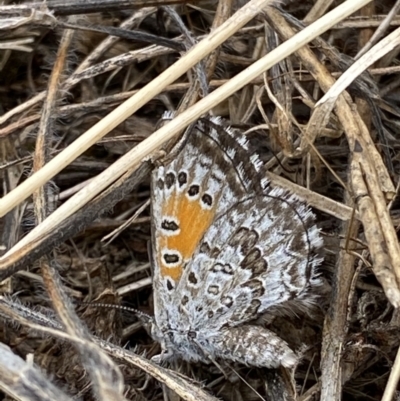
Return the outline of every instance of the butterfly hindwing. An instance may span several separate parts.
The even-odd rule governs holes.
[[[318,230],[313,223],[313,216],[307,207],[293,197],[276,188],[263,196],[253,197],[233,205],[232,211],[217,217],[205,234],[196,253],[186,268],[175,294],[175,303],[182,305],[181,309],[187,311],[181,315],[190,320],[190,328],[202,330],[206,318],[208,330],[218,330],[223,327],[239,325],[256,318],[270,309],[282,308],[295,298],[300,310],[302,301],[308,303],[312,301],[308,290],[320,283],[315,272],[316,267],[320,262],[317,251],[322,245]],[[185,301],[190,294],[190,302]]]

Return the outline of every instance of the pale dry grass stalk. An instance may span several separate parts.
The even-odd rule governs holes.
[[[356,2],[346,2],[305,29],[235,77],[161,128],[150,137],[122,157],[107,170],[101,174],[85,188],[65,203],[44,222],[33,230],[11,250],[7,253],[7,257],[29,242],[43,235],[81,207],[128,169],[139,165],[142,159],[146,157],[192,122],[274,64],[297,50],[330,27],[370,1],[371,0],[361,0]],[[0,214],[5,213],[28,196],[34,190],[42,185],[91,145],[117,125],[159,91],[196,62],[203,56],[211,51],[259,11],[255,7],[263,5],[254,0],[245,6],[225,23],[201,42],[176,63],[148,85],[94,126],[60,154],[53,159],[39,172],[32,176],[13,191],[0,200]],[[229,31],[224,28],[230,27]]]
[[[109,58],[104,56],[118,41],[110,35],[100,43],[66,80],[61,80],[62,65],[54,66],[47,92],[40,92],[31,99],[16,106],[1,117],[0,135],[8,138],[40,120],[36,154],[33,158],[37,172],[0,201],[2,214],[19,204],[32,193],[39,225],[0,259],[0,277],[8,277],[19,271],[13,278],[38,282],[39,272],[21,271],[60,244],[88,227],[105,209],[109,210],[149,173],[152,163],[148,158],[161,144],[177,135],[189,124],[228,97],[231,122],[254,123],[257,108],[266,123],[248,129],[248,136],[268,131],[267,146],[271,143],[272,131],[284,143],[266,165],[274,170],[265,174],[271,183],[290,191],[322,213],[321,226],[328,239],[341,239],[332,250],[328,245],[328,257],[338,253],[334,266],[323,267],[332,270],[334,289],[324,325],[320,372],[311,358],[310,366],[320,377],[306,377],[303,386],[307,391],[297,399],[308,400],[320,395],[321,399],[340,400],[343,392],[352,387],[347,383],[356,376],[357,362],[368,360],[363,347],[353,343],[355,338],[368,343],[368,335],[384,338],[393,327],[359,329],[352,313],[360,301],[359,293],[376,293],[382,289],[376,282],[365,282],[375,275],[393,306],[400,303],[400,251],[395,228],[398,219],[393,178],[396,170],[391,169],[387,156],[396,157],[374,135],[369,108],[356,96],[355,102],[344,90],[351,80],[346,81],[330,103],[315,107],[320,89],[327,94],[350,76],[352,80],[395,46],[398,32],[391,33],[366,55],[353,64],[330,44],[344,27],[363,27],[358,45],[361,49],[372,38],[368,31],[380,23],[370,1],[348,1],[307,28],[300,27],[284,13],[266,6],[260,15],[271,21],[272,34],[287,42],[272,50],[265,45],[266,35],[255,37],[254,52],[247,58],[229,54],[226,49],[210,50],[229,39],[229,46],[242,43],[245,32],[262,32],[262,25],[244,28],[232,27],[231,2],[220,0],[212,23],[213,33],[205,37],[186,31],[186,39],[178,38],[176,43],[188,43],[195,38],[203,40],[163,74],[142,89],[85,99],[81,103],[59,107],[56,101],[60,94],[107,72],[111,73],[110,82],[126,67],[145,60],[156,65],[157,58],[172,54],[173,50],[158,46],[141,47]],[[42,257],[39,261],[45,287],[64,325],[9,301],[6,308],[0,300],[1,315],[11,321],[73,345],[81,356],[99,399],[122,398],[121,381],[114,385],[106,374],[116,372],[115,365],[103,351],[125,366],[138,367],[186,400],[214,400],[198,383],[154,364],[146,358],[90,335],[77,316],[65,294],[56,262],[66,256],[52,252],[54,262]],[[76,188],[81,190],[47,218],[50,200],[45,189],[51,179],[89,147],[141,106],[160,93],[171,96],[185,93],[178,103],[175,97],[170,104],[179,104],[177,117],[150,136],[146,134],[132,142],[139,144],[102,173]],[[52,148],[52,140],[44,136],[51,131],[51,115],[70,116],[80,110],[108,110],[134,95],[47,164],[47,150]],[[106,257],[95,259],[96,269],[86,271],[91,297],[94,282],[118,240],[132,240],[133,254],[142,252],[136,239],[147,239],[148,231],[138,229],[139,223],[148,228],[149,217],[138,217],[146,205],[144,196],[135,194],[134,207],[127,208],[135,215],[114,220],[112,225],[102,221],[110,232],[120,223],[117,233],[124,229],[124,238],[118,237],[105,251]],[[221,60],[235,60],[240,68],[250,66],[232,79],[213,79],[207,86],[218,90],[198,102],[200,83],[172,82],[182,74],[187,73],[201,58],[204,62],[204,75],[218,77]],[[148,265],[141,260],[128,282],[121,274],[113,276],[108,291],[118,299],[124,296],[123,303],[140,295],[134,293],[152,284]],[[85,281],[75,281],[81,270],[61,272],[68,295],[83,299],[85,292],[79,287]],[[385,401],[393,398],[399,376],[400,364],[397,356],[383,397]],[[253,0],[237,16],[243,24],[258,13],[265,2]],[[393,81],[379,92],[365,91],[383,110],[398,111],[377,99],[397,87]],[[324,14],[330,2],[317,1],[303,21],[310,23]],[[129,29],[155,11],[148,7],[131,16],[120,26]],[[49,27],[51,15],[42,8],[43,13],[19,19],[18,23],[44,20],[43,26]],[[343,20],[352,10],[368,3],[372,6],[363,10],[361,20]],[[327,185],[326,197],[307,188],[317,188],[321,170],[329,177],[321,186]],[[16,371],[11,373],[16,385],[11,391],[18,397],[26,384]],[[51,399],[54,390],[47,378],[40,378],[44,383],[40,394],[42,399]],[[399,67],[382,65],[369,71],[378,74],[395,74]],[[261,79],[261,72],[283,59],[282,69]],[[7,350],[0,355],[0,370],[16,357]],[[328,43],[320,35],[337,21],[343,21],[332,29]],[[182,14],[174,17],[178,25],[195,23]],[[75,250],[84,266],[90,258],[76,245]],[[39,372],[26,363],[17,366],[33,375]],[[310,112],[311,118],[295,109],[301,102]],[[353,88],[369,82],[364,75],[355,81]],[[329,193],[339,187],[344,194],[344,202],[336,201],[342,194]],[[13,280],[9,280],[2,287],[13,293]],[[393,352],[397,346],[385,339],[384,345]],[[348,353],[358,347],[359,357],[348,358]],[[399,24],[393,7],[390,24]],[[4,155],[10,148],[5,142],[0,142]],[[82,242],[90,241],[93,225]],[[13,161],[1,167],[9,172]],[[306,81],[314,83],[314,91],[306,86]],[[44,104],[40,113],[32,108]],[[109,136],[104,143],[112,143],[115,138]],[[344,158],[350,158],[350,163],[342,165]],[[319,345],[313,351],[318,359]],[[130,227],[131,220],[135,220],[135,227]],[[319,382],[308,387],[313,379]],[[325,64],[335,71],[328,71]]]

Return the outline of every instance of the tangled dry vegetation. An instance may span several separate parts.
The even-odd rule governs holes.
[[[399,1],[342,0],[284,1],[277,5],[268,0],[146,0],[123,0],[69,1],[50,0],[46,2],[0,5],[0,131],[1,217],[0,380],[5,399],[40,400],[177,400],[341,400],[395,400],[400,361],[396,360],[400,330],[400,254],[396,231],[400,221],[396,196],[400,165],[397,153],[399,146]],[[209,112],[244,130],[266,164],[269,180],[297,194],[314,208],[325,239],[325,260],[320,272],[326,283],[320,294],[321,303],[312,316],[278,317],[269,325],[296,350],[302,349],[302,359],[295,372],[230,366],[224,375],[216,366],[180,362],[159,367],[150,360],[160,350],[133,312],[86,305],[82,302],[124,305],[152,314],[151,268],[147,251],[150,238],[149,174],[164,142],[175,139],[193,121]],[[160,117],[168,110],[175,112],[175,119],[158,130]]]

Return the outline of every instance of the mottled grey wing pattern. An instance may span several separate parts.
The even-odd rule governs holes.
[[[178,145],[182,150],[172,162],[155,170],[152,179],[152,220],[154,287],[156,321],[159,326],[168,323],[170,314],[174,313],[176,305],[173,298],[183,269],[191,260],[200,240],[216,216],[227,212],[234,203],[250,194],[262,192],[260,171],[260,164],[257,157],[250,158],[246,140],[242,135],[223,126],[220,118],[199,122],[194,129],[189,130]]]
[[[309,209],[297,199],[280,189],[274,189],[262,197],[256,196],[237,203],[228,212],[217,217],[204,236],[196,253],[186,268],[175,294],[175,303],[180,303],[183,320],[189,319],[190,327],[194,330],[203,330],[205,320],[209,329],[219,329],[223,327],[233,327],[255,319],[270,309],[280,308],[282,312],[304,309],[302,305],[308,306],[314,299],[309,290],[320,283],[315,270],[321,259],[317,256],[322,242]]]
[[[311,289],[320,283],[315,269],[322,260],[317,256],[322,242],[311,211],[295,197],[279,188],[271,188],[261,175],[261,164],[256,155],[250,156],[245,137],[241,133],[226,129],[218,118],[199,125],[184,136],[182,150],[172,163],[158,168],[153,175],[152,197],[153,203],[153,232],[155,319],[154,335],[168,352],[190,361],[208,361],[214,358],[222,358],[256,366],[272,367],[281,365],[291,367],[296,363],[297,357],[284,341],[272,332],[260,326],[252,326],[248,323],[268,311],[288,312],[306,308],[315,299]]]

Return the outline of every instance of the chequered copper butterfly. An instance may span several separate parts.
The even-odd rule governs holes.
[[[253,322],[265,312],[305,310],[315,299],[313,289],[321,283],[315,270],[321,260],[318,254],[322,241],[310,209],[293,195],[271,185],[262,175],[262,164],[257,155],[250,155],[246,138],[238,131],[227,128],[221,120],[200,120],[195,127],[189,130],[177,146],[180,152],[172,162],[158,167],[152,175],[152,225],[155,313],[152,335],[162,344],[164,353],[154,359],[159,360],[176,357],[191,361],[209,362],[218,358],[261,367],[293,367],[299,359],[285,341],[271,331]]]

